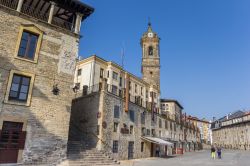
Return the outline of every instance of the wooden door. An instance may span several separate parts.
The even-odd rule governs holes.
[[[2,130],[0,130],[0,163],[17,163],[19,149],[23,149],[25,140],[26,132],[22,132],[23,123],[15,122],[4,121],[3,124]]]
[[[129,142],[128,149],[128,159],[133,159],[134,149],[134,142],[130,141],[132,142]]]

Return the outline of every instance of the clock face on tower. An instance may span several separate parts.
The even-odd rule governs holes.
[[[149,32],[151,33],[148,33],[148,37],[152,38],[153,37],[153,33]]]

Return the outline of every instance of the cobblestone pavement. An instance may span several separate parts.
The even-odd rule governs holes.
[[[181,156],[170,158],[164,159],[166,158],[157,158],[139,159],[127,161],[123,161],[121,162],[121,166],[166,166],[170,165],[177,166],[250,166],[250,151],[231,151],[227,150],[223,151],[222,156],[223,154],[222,159],[215,159],[215,160],[210,158],[210,151],[206,150],[202,150],[204,151],[186,153],[182,156]]]

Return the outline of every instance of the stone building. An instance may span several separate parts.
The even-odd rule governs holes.
[[[78,52],[81,22],[93,12],[92,8],[76,0],[69,0],[65,1],[55,0],[1,0],[0,3],[0,103],[0,163],[21,163],[25,165],[32,164],[30,165],[45,164],[45,165],[56,164],[66,157],[66,150],[68,137],[71,106],[71,102],[74,94],[72,90],[75,66],[75,62]]]
[[[250,131],[249,133],[250,127],[250,114],[249,112],[237,111],[222,118],[218,120],[213,122],[212,124],[213,144],[220,146],[224,148],[233,149],[250,150]]]
[[[189,139],[196,143],[195,140],[198,130],[189,126],[188,122],[184,123],[180,116],[182,107],[180,105],[180,111],[177,117],[179,117],[177,122],[164,114],[160,108],[160,86],[159,65],[160,61],[158,48],[159,39],[155,32],[154,34],[149,23],[148,30],[143,35],[141,42],[143,52],[142,69],[143,78],[137,77],[126,71],[120,66],[113,62],[107,61],[95,55],[80,61],[77,64],[75,75],[75,98],[72,105],[72,111],[70,125],[70,133],[69,140],[73,142],[81,142],[89,148],[97,149],[106,153],[119,160],[157,156],[156,150],[159,149],[162,156],[169,155],[177,153],[179,146],[182,148],[182,145],[175,146],[173,142],[188,142],[184,139]],[[184,130],[186,129],[192,131],[185,137]]]
[[[187,119],[192,123],[199,128],[200,132],[201,142],[207,144],[211,144],[212,140],[211,139],[211,133],[210,122],[204,119],[200,119],[196,117],[188,116]]]

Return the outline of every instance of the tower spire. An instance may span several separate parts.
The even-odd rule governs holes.
[[[148,32],[152,32],[152,27],[151,24],[152,26],[150,18],[150,16],[148,19]]]

